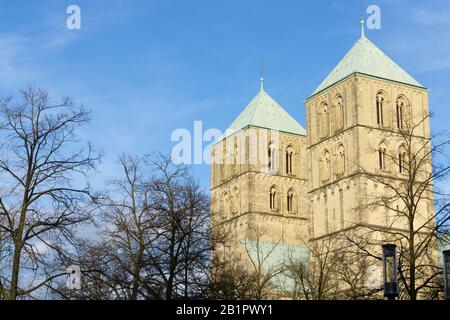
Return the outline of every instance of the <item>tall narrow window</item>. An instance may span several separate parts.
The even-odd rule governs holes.
[[[268,169],[271,170],[272,168],[272,151],[271,146],[269,146],[268,151]]]
[[[276,198],[277,194],[276,189],[275,187],[272,187],[270,191],[270,193],[269,198],[270,196],[269,202],[269,206],[271,210],[276,210],[277,206],[276,202]]]
[[[404,174],[407,169],[407,162],[406,164],[407,159],[406,152],[404,148],[405,147],[402,147],[399,152],[398,160],[399,172]]]
[[[336,160],[336,174],[340,175],[344,173],[345,169],[345,150],[342,144],[340,144],[337,149]]]
[[[220,177],[221,181],[222,181],[226,180],[227,170],[227,158],[226,147],[226,143],[223,143],[223,147],[221,156],[220,161]]]
[[[327,136],[329,132],[329,115],[328,106],[325,102],[321,107],[319,113],[319,128],[320,138],[323,138]]]
[[[233,193],[233,198],[232,202],[233,214],[235,214],[239,213],[239,192],[238,188],[234,188]]]
[[[287,209],[288,213],[293,213],[294,211],[294,192],[293,190],[289,190],[287,196]]]
[[[406,118],[405,120],[406,112],[405,114],[406,108],[406,104],[403,98],[401,96],[398,100],[397,98],[396,106],[397,124],[397,128],[400,129],[404,129],[405,122]]]
[[[293,174],[293,150],[290,146],[286,149],[285,158],[286,174],[290,175]]]
[[[377,120],[377,124],[383,126],[384,124],[384,102],[384,98],[380,93],[376,98],[376,106]]]
[[[322,156],[321,163],[321,173],[322,181],[328,181],[331,177],[331,170],[330,155],[328,151],[326,150],[325,150]]]
[[[276,153],[275,148],[271,145],[269,145],[268,150],[268,155],[267,153],[268,159],[268,167],[269,171],[275,171],[275,167]]]
[[[291,173],[289,171],[289,154],[287,150],[285,155],[286,159],[286,174],[287,174]]]
[[[225,220],[228,216],[229,210],[229,196],[227,192],[224,192],[222,195],[222,215]]]
[[[335,117],[335,130],[339,130],[343,128],[344,124],[344,104],[343,99],[341,96],[337,96],[336,98]]]
[[[404,121],[403,116],[404,118],[404,109],[403,102],[399,107],[399,123],[398,125],[400,129],[403,129],[403,125]]]
[[[212,185],[214,185],[218,184],[218,183],[217,179],[219,166],[218,166],[216,158],[216,152],[214,148],[211,153],[212,174]]]
[[[232,168],[233,175],[237,175],[239,172],[238,167],[239,169],[239,161],[238,156],[239,158],[238,150],[238,146],[236,145],[234,145],[233,152],[233,170]]]
[[[386,148],[382,147],[381,146],[378,152],[379,154],[379,167],[381,170],[385,170],[386,168]]]
[[[293,172],[292,168],[293,162],[293,152],[290,152],[289,155],[289,173],[292,174]]]

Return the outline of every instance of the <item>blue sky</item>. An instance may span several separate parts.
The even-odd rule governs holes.
[[[427,1],[377,0],[373,1],[345,0],[338,1],[190,0],[179,1],[165,0],[88,0],[56,1],[0,0],[0,94],[12,94],[29,85],[46,88],[53,98],[69,95],[92,111],[92,123],[79,134],[107,154],[91,181],[97,186],[117,174],[116,157],[123,152],[141,154],[152,151],[169,152],[174,143],[169,140],[173,129],[184,128],[193,131],[194,120],[202,120],[204,128],[226,129],[258,91],[260,62],[264,60],[267,91],[304,126],[305,118],[304,100],[333,68],[359,37],[361,13],[371,4],[379,5],[382,13],[382,29],[365,32],[369,38],[421,83],[431,89],[430,105],[437,115],[432,120],[433,131],[447,129],[450,110],[448,105],[450,78],[450,2],[441,0]],[[66,8],[71,4],[79,5],[82,15],[82,30],[66,29]],[[209,165],[197,165],[192,168],[206,190],[209,186]]]

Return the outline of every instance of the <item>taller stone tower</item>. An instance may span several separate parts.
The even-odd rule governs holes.
[[[419,140],[430,139],[429,121],[421,121],[428,113],[428,91],[365,37],[364,33],[352,48],[306,101],[307,119],[308,152],[310,161],[310,185],[309,196],[311,212],[311,234],[313,239],[357,226],[368,227],[375,227],[379,230],[396,228],[403,229],[405,221],[393,217],[399,214],[392,211],[392,206],[397,206],[399,213],[405,204],[398,203],[382,208],[365,207],[371,195],[384,195],[383,185],[372,182],[367,176],[401,180],[405,177],[405,173],[398,161],[390,161],[399,155],[401,164],[402,148],[402,137],[405,121],[419,123],[415,134]],[[425,222],[434,212],[432,199],[421,204],[430,215],[422,217]]]

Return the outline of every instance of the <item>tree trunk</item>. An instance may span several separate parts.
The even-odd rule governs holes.
[[[416,259],[414,245],[415,245],[414,236],[414,232],[413,221],[411,218],[409,227],[410,229],[409,250],[409,265],[410,267],[409,274],[410,300],[416,300],[417,298],[416,285],[415,281],[416,273]]]
[[[10,300],[16,300],[18,295],[18,286],[20,269],[21,259],[21,255],[23,247],[23,233],[25,226],[26,219],[28,198],[27,196],[28,192],[28,188],[30,179],[28,177],[27,180],[24,195],[19,224],[15,235],[14,236],[14,250],[12,270],[11,285],[9,297]]]

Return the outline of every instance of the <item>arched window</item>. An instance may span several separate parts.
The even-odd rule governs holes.
[[[407,107],[407,103],[404,97],[402,96],[398,98],[396,102],[396,111],[397,127],[399,130],[404,129],[407,118],[406,107]]]
[[[224,181],[226,178],[226,174],[227,174],[226,170],[227,164],[226,143],[224,141],[222,151],[220,162],[220,177],[221,181]]]
[[[325,103],[323,103],[320,109],[319,118],[319,128],[320,138],[323,138],[327,136],[329,132],[329,114],[328,105]]]
[[[386,154],[387,150],[387,146],[385,143],[381,143],[383,144],[380,144],[378,151],[379,169],[382,170],[386,170],[387,166],[387,158]]]
[[[239,156],[238,147],[236,143],[233,148],[233,170],[232,168],[233,175],[237,175],[239,172]]]
[[[343,145],[341,144],[337,147],[336,156],[336,174],[341,175],[345,172],[345,150]]]
[[[218,183],[217,180],[218,170],[217,172],[218,168],[216,157],[216,153],[215,149],[212,149],[211,154],[211,162],[213,174],[212,175],[212,184],[215,185]]]
[[[406,173],[407,169],[408,171],[407,164],[407,154],[406,149],[403,145],[402,147],[400,147],[398,155],[398,163],[399,173]]]
[[[376,108],[377,120],[377,124],[381,126],[384,126],[384,118],[385,98],[383,94],[382,93],[378,93],[376,97]]]
[[[276,210],[277,208],[277,190],[275,186],[273,186],[270,190],[269,208],[272,210]]]
[[[292,147],[290,146],[286,149],[285,156],[286,174],[291,175],[293,174],[293,157],[294,151]]]
[[[268,167],[269,171],[275,171],[276,152],[276,151],[275,147],[271,144],[270,146],[269,144],[267,151],[268,163]]]
[[[232,198],[233,205],[232,203],[233,210],[233,214],[235,214],[239,213],[239,190],[238,188],[234,188],[233,191],[233,200]]]
[[[228,216],[229,212],[229,196],[227,192],[224,192],[222,195],[222,205],[221,212],[222,210],[222,215],[225,219]]]
[[[331,170],[330,155],[328,151],[326,149],[322,155],[321,162],[321,173],[322,181],[328,181],[331,177]]]
[[[295,193],[293,189],[290,189],[287,194],[287,209],[288,213],[294,213],[295,211]]]
[[[344,103],[343,98],[339,95],[338,95],[335,100],[335,131],[343,129],[344,125]]]

